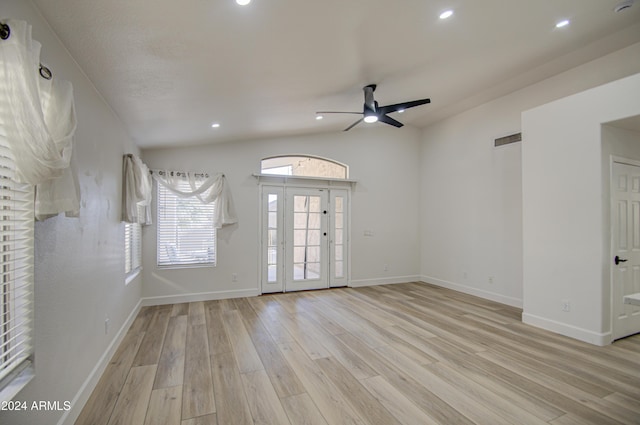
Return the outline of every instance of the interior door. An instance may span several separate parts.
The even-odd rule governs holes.
[[[640,292],[640,167],[625,163],[613,162],[611,230],[612,234],[612,266],[613,270],[612,289],[613,337],[616,339],[640,332],[640,306],[624,304],[623,296]]]
[[[298,188],[287,187],[286,191],[285,218],[285,291],[293,291],[325,288],[329,287],[328,261],[328,194],[326,189]]]

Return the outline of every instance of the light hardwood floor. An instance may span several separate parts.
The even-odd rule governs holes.
[[[569,425],[640,424],[640,335],[621,340],[607,347],[597,347],[521,324],[521,310],[420,282],[355,289],[348,288],[144,308],[137,317],[79,417],[75,425],[213,425],[256,424],[274,425],[395,424],[538,424]]]

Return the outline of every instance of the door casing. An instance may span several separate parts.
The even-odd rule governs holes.
[[[618,235],[619,218],[616,194],[619,190],[617,185],[621,184],[616,177],[616,167],[621,166],[634,167],[638,169],[637,179],[625,182],[626,186],[636,184],[639,202],[637,203],[638,221],[640,221],[640,161],[611,156],[611,167],[610,202],[611,206],[610,225],[610,232],[611,236],[609,261],[611,261],[610,286],[611,299],[610,303],[611,314],[612,340],[618,339],[636,333],[640,332],[640,307],[622,304],[622,297],[624,292],[622,279],[626,278],[633,279],[633,273],[637,273],[637,277],[640,281],[640,240],[635,248],[632,239],[628,241],[629,249],[623,251],[619,250]],[[626,259],[630,262],[614,265],[614,259],[617,255]],[[621,318],[628,322],[621,322]],[[636,223],[640,228],[640,223]]]
[[[286,241],[290,239],[287,234],[284,224],[287,198],[287,191],[303,190],[308,189],[326,191],[328,202],[328,211],[327,242],[326,253],[328,265],[327,287],[349,286],[351,265],[350,258],[350,215],[351,181],[329,181],[330,185],[315,181],[307,182],[305,178],[297,181],[288,177],[283,183],[259,182],[259,227],[260,231],[259,256],[259,265],[260,287],[261,293],[268,293],[285,292],[293,289],[290,284],[288,289],[286,283],[291,281],[285,266],[291,253],[287,248]],[[342,274],[336,277],[335,270],[336,242],[335,214],[336,196],[342,197],[343,213],[342,243],[339,247],[342,254]],[[278,228],[270,233],[277,235],[277,246],[268,247],[269,241],[269,194],[276,196]],[[278,259],[277,264],[271,264],[271,280],[269,272],[269,248],[275,253]],[[292,179],[296,183],[287,183]],[[301,286],[299,290],[306,289]]]

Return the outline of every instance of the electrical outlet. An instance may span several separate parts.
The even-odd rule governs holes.
[[[232,282],[237,282],[237,273],[232,273],[231,278],[232,278]]]
[[[465,279],[465,281],[468,277],[468,273],[465,271],[463,271],[463,279]]]
[[[493,276],[489,276],[488,278],[488,282],[489,284],[493,284],[494,282],[494,278]]]
[[[570,312],[571,307],[570,302],[569,300],[563,300],[562,303],[562,311],[565,312]]]
[[[388,271],[388,265],[386,264],[385,263],[383,267],[384,271]]]

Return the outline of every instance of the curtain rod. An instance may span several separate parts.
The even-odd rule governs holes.
[[[187,172],[177,171],[152,170],[149,170],[150,174],[154,174],[154,172],[158,174],[159,175],[165,175],[163,174],[168,173],[172,176],[185,177],[187,177],[188,173]],[[204,172],[202,173],[194,173],[192,174],[196,177],[201,177],[208,178],[210,177],[209,173]],[[221,173],[222,177],[225,177],[225,173]]]
[[[170,173],[171,176],[186,177],[188,172],[176,171],[155,170],[155,173],[162,175],[165,173]],[[196,177],[200,177],[209,178],[209,173],[204,172],[202,173],[194,173],[195,178]],[[126,157],[132,158],[134,155],[129,153],[124,155]],[[154,174],[154,170],[150,169],[149,172],[150,174]],[[224,173],[222,173],[222,177],[226,177]]]

